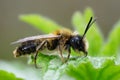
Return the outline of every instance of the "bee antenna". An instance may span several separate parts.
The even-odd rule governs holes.
[[[83,39],[91,25],[97,20],[95,18],[92,22],[93,17],[90,17],[90,19],[85,30],[83,35],[82,38]]]

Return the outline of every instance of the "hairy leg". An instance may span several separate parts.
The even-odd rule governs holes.
[[[34,60],[35,67],[38,68],[36,63],[37,55],[38,57],[38,52],[45,44],[46,42],[47,44],[47,40],[45,40],[39,45],[38,46],[36,49]]]

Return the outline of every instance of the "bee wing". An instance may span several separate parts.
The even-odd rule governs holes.
[[[44,35],[40,35],[28,37],[21,39],[20,39],[16,41],[11,43],[11,44],[15,44],[24,42],[33,40],[40,39],[46,39],[55,38],[59,38],[60,36],[61,35],[48,34]]]

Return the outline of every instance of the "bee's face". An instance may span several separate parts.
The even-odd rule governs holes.
[[[70,43],[72,47],[75,51],[81,51],[85,53],[86,54],[87,54],[88,44],[85,39],[82,39],[82,37],[78,35],[73,37],[72,37],[70,41]]]

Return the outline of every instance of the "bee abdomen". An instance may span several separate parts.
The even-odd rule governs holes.
[[[13,51],[14,56],[17,57],[24,55],[30,54],[35,52],[36,50],[37,45],[35,44],[25,44],[27,45],[22,45],[18,47],[18,48]]]
[[[34,44],[30,44],[32,45],[27,45],[20,48],[18,48],[22,50],[20,51],[23,51],[24,55],[25,53],[28,54],[32,53],[36,51],[36,45]]]

